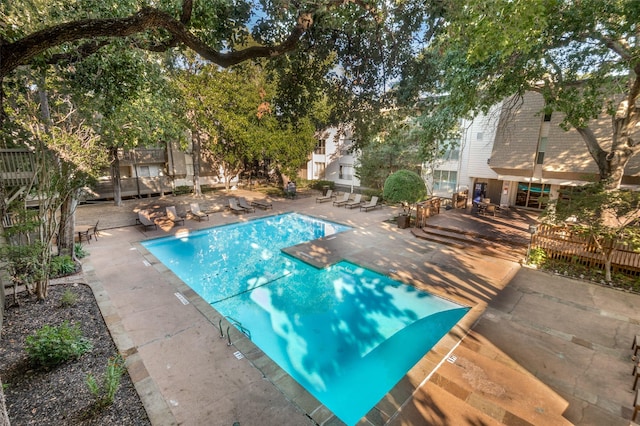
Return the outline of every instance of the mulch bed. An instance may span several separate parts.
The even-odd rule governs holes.
[[[19,305],[14,304],[12,291],[7,294],[7,304],[11,305],[5,311],[4,324],[0,340],[0,375],[4,387],[7,409],[12,426],[25,425],[150,425],[146,412],[129,376],[125,370],[113,404],[104,408],[99,408],[86,383],[87,376],[91,374],[100,381],[104,374],[109,358],[118,355],[117,350],[102,317],[91,289],[85,284],[61,284],[49,286],[49,298],[39,303],[35,297],[24,292],[18,294]],[[26,337],[33,334],[44,325],[59,325],[66,320],[73,324],[78,323],[85,337],[91,341],[93,348],[78,358],[48,370],[32,365],[24,349]],[[77,296],[77,300],[70,306],[63,306],[61,299],[67,288]]]

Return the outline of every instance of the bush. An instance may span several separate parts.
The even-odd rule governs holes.
[[[331,189],[334,190],[335,188],[335,182],[326,180],[313,180],[315,181],[310,181],[309,187],[317,190],[322,191],[324,186],[328,186],[330,190]]]
[[[76,271],[76,267],[75,263],[72,258],[68,254],[63,256],[56,256],[51,258],[50,267],[50,273],[52,277],[58,277],[68,275],[73,273]]]
[[[534,264],[539,266],[543,266],[545,263],[547,258],[545,250],[541,248],[534,248],[529,251],[528,262],[530,264]]]
[[[173,194],[177,196],[177,195],[181,195],[190,194],[192,191],[192,187],[187,185],[181,185],[183,186],[178,186],[174,188]]]
[[[77,259],[81,259],[87,256],[88,256],[89,253],[85,250],[84,249],[81,243],[75,243],[74,246],[74,250],[75,256]]]
[[[35,335],[27,336],[25,349],[32,361],[36,364],[46,367],[51,367],[78,357],[92,348],[90,341],[82,336],[82,332],[77,324],[71,326],[67,320],[59,326],[53,326],[45,325],[37,331]]]
[[[377,196],[379,199],[379,201],[383,201],[384,197],[383,196],[383,192],[382,190],[374,189],[367,189],[362,192],[363,194],[364,195],[370,199],[374,196]]]
[[[383,192],[383,197],[385,201],[393,203],[402,203],[406,214],[411,212],[412,205],[423,199],[426,195],[426,186],[422,177],[413,171],[407,170],[399,170],[391,175],[385,180]]]
[[[113,403],[115,395],[120,385],[121,378],[125,369],[123,358],[119,355],[112,357],[108,360],[107,368],[100,384],[93,375],[89,374],[87,377],[86,382],[89,389],[96,401],[96,405],[101,408],[111,405]]]
[[[61,298],[60,304],[64,307],[69,307],[75,305],[78,299],[78,297],[75,292],[74,293],[71,289],[67,288],[64,292]]]

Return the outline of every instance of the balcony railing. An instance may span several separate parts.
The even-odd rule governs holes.
[[[35,168],[35,160],[34,155],[30,150],[16,149],[0,149],[0,178],[6,187],[19,187],[31,184],[34,176]]]
[[[149,149],[138,149],[123,151],[125,150],[119,151],[119,159],[122,165],[136,164],[140,165],[147,164],[152,164],[165,163],[165,148],[151,148]]]

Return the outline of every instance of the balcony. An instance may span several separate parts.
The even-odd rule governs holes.
[[[121,165],[128,165],[163,164],[166,162],[165,148],[152,148],[149,149],[120,150],[118,155]]]

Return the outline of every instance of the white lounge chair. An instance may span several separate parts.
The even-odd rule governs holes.
[[[209,220],[209,215],[206,213],[200,210],[199,203],[190,203],[190,209],[191,213],[198,221],[202,221],[203,217]]]
[[[175,206],[167,206],[166,208],[167,218],[172,222],[175,224],[181,223],[184,224],[185,219],[182,217],[178,216]]]
[[[270,209],[274,208],[272,207],[272,203],[267,200],[253,200],[249,203],[253,206],[259,207],[260,208],[264,210]]]
[[[156,229],[157,229],[157,225],[154,220],[152,220],[148,211],[147,210],[143,210],[138,212],[137,222],[141,224],[145,227],[145,229],[152,226]]]
[[[342,199],[336,200],[333,203],[334,206],[342,206],[346,204],[349,200],[350,194],[345,192]]]
[[[332,200],[333,196],[333,190],[329,189],[326,194],[325,196],[321,196],[316,198],[316,203],[321,203],[323,202]]]
[[[230,210],[234,213],[238,214],[243,213],[247,210],[239,206],[236,199],[234,198],[229,198],[228,201]]]
[[[239,197],[237,198],[239,207],[243,208],[244,209],[248,212],[255,212],[255,207],[254,207],[248,203],[246,199],[243,197]]]
[[[356,194],[353,200],[346,203],[345,204],[345,208],[349,208],[349,209],[360,206],[362,203],[361,199],[362,195],[360,194]]]
[[[377,196],[373,196],[369,202],[361,205],[360,207],[360,211],[364,210],[366,212],[370,210],[372,210],[378,207],[380,207],[380,205],[378,205],[378,198]]]

